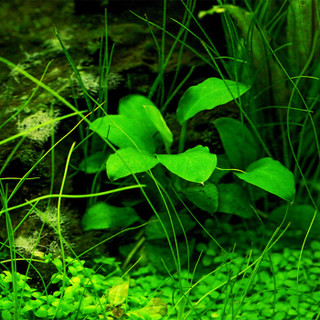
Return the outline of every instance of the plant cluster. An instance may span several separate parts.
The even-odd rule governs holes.
[[[94,261],[100,265],[99,273],[90,268],[84,267],[84,261],[70,258],[65,259],[66,266],[60,258],[50,259],[50,256],[46,256],[46,263],[52,263],[58,270],[52,274],[50,283],[46,285],[42,293],[28,284],[30,278],[19,273],[15,274],[16,291],[13,293],[13,275],[8,270],[0,274],[0,309],[1,319],[8,320],[15,319],[14,301],[18,300],[19,308],[18,312],[20,319],[124,319],[143,319],[158,320],[167,314],[167,305],[160,297],[152,297],[151,287],[149,289],[148,296],[142,293],[141,287],[128,279],[123,278],[119,264],[112,258],[98,259]],[[53,292],[51,287],[56,288]]]
[[[108,113],[108,91],[122,83],[122,76],[110,72],[113,49],[108,47],[108,30],[106,22],[105,43],[101,44],[99,60],[100,79],[77,67],[60,37],[47,43],[47,50],[63,50],[74,73],[71,80],[83,94],[74,96],[75,106],[43,82],[44,75],[40,80],[2,57],[0,61],[13,69],[12,77],[17,78],[18,73],[32,81],[47,92],[73,112],[61,117],[43,108],[20,121],[20,114],[32,99],[33,93],[23,106],[1,125],[0,129],[13,120],[18,133],[1,141],[0,146],[21,137],[0,169],[2,174],[26,137],[42,146],[57,131],[59,122],[75,115],[81,120],[64,137],[52,145],[22,177],[5,177],[0,179],[1,217],[5,223],[5,239],[0,244],[0,254],[6,250],[6,255],[0,263],[5,271],[0,274],[0,315],[2,319],[108,319],[158,320],[174,318],[178,320],[243,319],[320,319],[317,303],[319,299],[318,262],[320,247],[318,239],[307,241],[309,236],[318,237],[320,226],[318,205],[320,148],[316,123],[319,119],[319,62],[314,58],[319,52],[319,18],[311,9],[320,7],[317,0],[302,3],[298,0],[286,1],[279,7],[269,1],[257,2],[245,0],[246,10],[226,1],[199,15],[223,14],[229,58],[221,55],[194,16],[195,1],[180,2],[187,8],[176,36],[166,31],[166,0],[164,0],[164,24],[159,26],[142,17],[150,28],[151,35],[156,39],[151,26],[162,30],[161,45],[156,43],[159,53],[159,72],[147,96],[135,93],[121,97],[117,114]],[[193,68],[180,84],[176,85],[180,64],[166,98],[164,71],[178,43],[182,44],[178,54],[180,63],[185,49],[189,48],[219,74],[187,88],[178,101],[175,114],[181,135],[175,139],[165,119],[166,108],[192,74]],[[225,154],[216,154],[204,143],[188,149],[188,121],[203,111],[209,111],[231,101],[241,110],[239,119],[221,117],[214,121]],[[81,220],[84,232],[109,231],[115,233],[81,254],[76,254],[65,236],[66,217],[60,212],[63,198],[90,199]],[[13,198],[48,154],[52,156],[52,177],[49,194],[31,199],[17,205],[10,204]],[[138,231],[133,242],[118,246],[119,252],[124,258],[123,271],[114,258],[96,258],[88,268],[80,257],[118,235]],[[78,127],[81,143],[73,143],[67,156],[59,193],[53,194],[55,147]],[[64,194],[65,181],[82,171],[92,178],[87,194]],[[26,219],[34,216],[43,226],[31,234],[19,235],[18,230]],[[56,254],[47,255],[39,249],[45,225],[54,237],[51,250]],[[302,230],[301,244],[288,248],[294,241],[281,242],[290,226]],[[55,267],[48,284],[35,265],[36,261]],[[187,43],[187,34],[195,35],[206,52],[205,56]],[[13,212],[26,206],[30,208],[23,220],[12,224]],[[29,269],[39,273],[41,290],[30,285]],[[231,215],[241,217],[241,228],[225,223]],[[189,28],[192,18],[204,34],[203,39]],[[22,260],[27,263],[27,274],[20,274],[16,264]],[[166,57],[165,42],[168,35],[175,40]],[[47,211],[38,210],[37,204],[48,200]],[[78,105],[79,96],[89,109],[82,111]],[[7,179],[19,181],[12,189],[6,185]],[[271,230],[267,218],[278,223],[276,230]],[[75,150],[81,154],[76,163],[72,157]],[[52,207],[50,201],[57,197],[57,207]],[[134,199],[125,196],[128,190],[134,193]],[[110,201],[109,197],[121,192],[121,196]],[[173,148],[173,140],[179,141],[177,149]],[[286,36],[280,32],[285,24]],[[240,244],[246,248],[236,251]]]

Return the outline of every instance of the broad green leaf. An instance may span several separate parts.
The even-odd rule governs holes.
[[[156,155],[160,163],[166,167],[170,171],[180,177],[188,181],[199,183],[202,183],[208,179],[211,175],[216,167],[217,163],[217,158],[215,154],[211,154],[208,148],[199,145],[180,154],[168,155]]]
[[[248,195],[245,189],[243,189],[240,185],[233,183],[226,184],[220,184],[217,186],[219,193],[219,205],[218,210],[225,213],[237,215],[244,218],[250,218],[254,213],[252,208],[250,202]]]
[[[136,213],[135,210],[129,207],[117,207],[109,205],[103,202],[99,202],[88,208],[82,219],[82,223],[84,231],[100,229],[106,229],[120,227],[127,227],[135,222],[139,221],[139,217]]]
[[[84,159],[80,162],[79,168],[80,170],[89,174],[97,173],[98,172],[103,170],[101,169],[104,169],[107,156],[105,152],[98,152]]]
[[[305,204],[296,204],[289,206],[285,222],[284,223],[286,226],[290,221],[290,228],[297,229],[307,233],[312,220],[315,213],[315,209],[311,205]],[[271,212],[269,216],[270,220],[274,221],[278,224],[280,224],[285,216],[287,210],[287,206],[285,205],[277,208]],[[318,211],[312,226],[310,231],[310,235],[314,235],[319,236],[320,232],[320,215]]]
[[[145,97],[140,95],[129,95],[119,100],[119,115],[110,115],[103,117],[97,119],[90,124],[90,129],[98,134],[102,137],[106,138],[115,145],[120,148],[131,147],[137,147],[151,152],[155,152],[157,141],[155,137],[155,134],[158,130],[145,111],[145,105],[153,106],[152,101]]]
[[[224,80],[217,78],[210,78],[195,86],[190,87],[184,94],[180,100],[178,104],[177,113],[177,118],[180,124],[182,124],[189,119],[199,112],[205,110],[210,110],[218,106],[229,102],[237,98],[247,91],[250,87],[242,83],[237,82],[229,80]]]
[[[129,282],[124,282],[124,283],[114,286],[113,287],[109,289],[108,299],[110,304],[115,306],[120,305],[124,303],[128,295],[129,286]]]
[[[153,298],[143,309],[149,313],[152,314],[158,314],[162,316],[165,316],[167,313],[167,304],[160,298]]]
[[[154,153],[156,144],[152,134],[156,133],[156,128],[151,132],[143,125],[136,120],[124,115],[110,115],[105,117],[99,118],[94,121],[90,124],[90,129],[100,135],[101,137],[106,138],[113,144],[120,148],[133,147],[137,147]]]
[[[211,213],[213,213],[217,211],[218,205],[218,192],[217,187],[213,184],[209,182],[207,182],[203,185],[198,185],[193,187],[189,187],[182,190],[182,191],[187,198],[188,199],[199,208],[204,211]]]
[[[169,149],[172,144],[173,140],[173,136],[165,121],[162,116],[161,111],[160,113],[159,109],[152,105],[145,105],[144,107],[147,114],[151,121],[157,129],[158,130],[167,149]]]
[[[245,173],[234,173],[238,178],[248,183],[258,187],[283,199],[292,202],[295,196],[295,186],[294,177],[292,173],[285,167],[281,163],[277,161],[267,157],[258,160],[249,165]]]
[[[126,148],[117,150],[114,154],[110,155],[106,163],[107,174],[110,180],[115,180],[134,174],[148,171],[159,163],[159,162],[154,156],[143,150],[140,151],[136,149],[132,148]]]
[[[218,118],[214,123],[218,131],[225,151],[232,166],[235,168],[244,170],[249,164],[258,159],[259,149],[259,145],[245,125],[239,121],[231,118]]]
[[[144,130],[152,132],[155,130],[153,123],[149,119],[148,115],[146,113],[144,106],[148,105],[149,106],[154,106],[152,101],[146,97],[138,94],[132,94],[124,97],[120,99],[118,111],[119,115],[123,115],[128,117],[133,118],[139,123],[145,126]]]

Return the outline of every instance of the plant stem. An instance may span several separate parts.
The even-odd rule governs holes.
[[[185,121],[182,125],[181,129],[180,138],[179,142],[178,153],[182,153],[184,150],[186,137],[187,125],[187,121]]]

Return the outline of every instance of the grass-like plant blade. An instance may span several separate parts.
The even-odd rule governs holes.
[[[218,131],[225,151],[231,164],[234,168],[241,169],[245,169],[249,164],[258,159],[259,151],[259,145],[247,127],[241,122],[235,119],[229,118],[218,118],[214,123]]]

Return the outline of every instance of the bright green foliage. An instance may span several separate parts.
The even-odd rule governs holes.
[[[227,171],[216,173],[217,161],[217,156],[209,152],[209,148],[199,145],[191,149],[175,154],[171,154],[170,149],[173,139],[172,134],[159,111],[148,98],[138,95],[130,95],[120,100],[119,106],[119,114],[96,119],[89,127],[94,131],[120,148],[106,160],[106,169],[108,177],[111,181],[152,170],[156,165],[160,164],[171,173],[171,180],[179,191],[195,206],[211,214],[217,211],[238,215],[247,218],[252,216],[252,205],[261,195],[249,195],[247,190],[235,184],[225,184],[219,185],[219,180]],[[260,145],[243,122],[229,118],[219,118],[215,123],[229,162],[233,168],[227,167],[222,169],[239,169],[246,170],[246,174],[236,173],[237,178],[289,201],[293,200],[295,193],[293,174],[278,162],[271,159],[258,160],[260,152]],[[181,142],[185,137],[186,121],[200,111],[210,109],[239,97],[250,88],[246,85],[228,80],[210,78],[197,85],[189,88],[180,100],[177,110],[177,117],[182,127]],[[168,181],[156,174],[165,174],[163,170],[154,171],[156,180],[164,182]],[[161,142],[167,154],[157,153],[157,149],[161,147]],[[202,186],[197,184],[203,184],[212,177],[211,181]],[[186,181],[194,183],[185,187]],[[98,165],[93,163],[91,171]],[[99,222],[100,227],[104,224]],[[183,180],[178,181],[177,177]]]
[[[215,154],[210,154],[208,147],[199,146],[189,149],[183,153],[174,155],[163,155],[157,154],[157,158],[161,164],[165,166],[169,171],[182,178],[185,180],[197,183],[202,183],[208,179],[212,174],[217,164],[217,158]]]
[[[270,158],[263,158],[258,160],[253,163],[247,168],[246,173],[234,173],[238,178],[244,181],[276,195],[281,198],[288,201],[293,201],[295,194],[295,186],[293,174],[279,162]]]
[[[199,112],[205,110],[210,110],[217,106],[224,104],[236,99],[249,90],[250,87],[244,84],[237,82],[229,80],[224,80],[217,78],[210,78],[195,86],[190,87],[184,94],[180,100],[178,105],[177,112],[177,118],[181,125]]]
[[[131,294],[129,287],[129,281],[122,279],[122,273],[118,265],[114,258],[101,258],[95,262],[100,264],[101,270],[109,269],[109,274],[97,273],[91,268],[84,267],[84,261],[77,260],[70,258],[66,258],[67,269],[65,274],[61,259],[56,258],[50,262],[57,268],[57,272],[52,275],[52,282],[58,289],[51,294],[44,294],[28,286],[27,282],[30,278],[18,273],[16,275],[19,284],[17,297],[20,304],[20,315],[19,319],[27,320],[36,319],[57,319],[80,320],[86,319],[90,320],[103,319],[111,319],[116,315],[123,320],[131,318],[130,312],[137,317],[133,318],[138,320],[149,319],[161,319],[167,314],[167,304],[160,298],[147,298],[144,293],[139,300],[135,298],[135,292],[141,291],[141,285],[137,284],[135,285]],[[0,285],[0,311],[1,319],[11,320],[16,319],[13,314],[14,310],[13,306],[14,296],[10,291],[12,287],[12,276],[10,272],[5,271],[0,276],[0,283],[5,283],[4,287]],[[154,288],[149,288],[147,295],[151,296],[151,290]]]
[[[136,222],[140,220],[134,209],[130,207],[117,207],[107,204],[103,202],[99,202],[88,208],[82,220],[83,229],[86,231],[96,229],[106,229],[120,227],[127,227]]]
[[[246,126],[241,122],[237,120],[230,118],[218,118],[214,123],[218,131],[225,151],[231,164],[234,168],[241,169],[245,169],[249,164],[258,159],[259,151],[259,145],[250,132]]]
[[[173,141],[173,137],[172,133],[168,127],[159,110],[159,109],[152,105],[144,105],[145,110],[148,116],[160,134],[167,151],[170,150],[170,146],[171,146]]]
[[[145,110],[146,105],[152,106],[153,104],[150,100],[143,96],[139,95],[130,95],[121,99],[119,103],[119,115],[108,115],[104,117],[96,119],[90,126],[90,129],[97,133],[102,137],[106,138],[115,145],[120,148],[131,147],[139,148],[150,152],[154,152],[157,144],[154,135],[158,130],[150,118]]]
[[[110,180],[115,180],[134,174],[148,171],[158,164],[159,162],[156,157],[147,152],[148,151],[134,149],[134,148],[129,147],[117,150],[114,154],[110,155],[106,163],[107,175]]]

